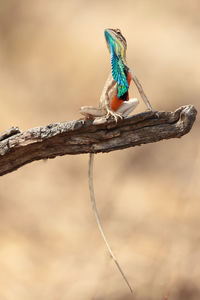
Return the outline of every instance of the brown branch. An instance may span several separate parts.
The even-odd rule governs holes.
[[[125,148],[132,147],[143,144],[156,142],[163,139],[178,138],[190,131],[195,120],[197,112],[194,106],[190,105],[178,108],[175,112],[151,112],[149,111],[134,115],[123,120],[119,120],[117,124],[113,120],[99,119],[85,121],[81,120],[72,121],[48,125],[44,127],[38,127],[21,132],[16,126],[0,134],[0,176],[13,171],[24,165],[33,161],[42,159],[53,158],[59,155],[72,154],[107,152]]]

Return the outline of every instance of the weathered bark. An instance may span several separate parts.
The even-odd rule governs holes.
[[[178,108],[175,112],[152,112],[148,111],[134,115],[123,120],[119,120],[117,124],[112,120],[100,119],[83,121],[79,120],[47,125],[44,127],[38,127],[21,132],[16,126],[0,134],[0,176],[11,172],[24,165],[33,161],[42,159],[53,158],[59,155],[72,154],[107,152],[125,148],[132,147],[143,144],[156,142],[164,139],[179,138],[190,131],[195,120],[197,110],[191,105]]]

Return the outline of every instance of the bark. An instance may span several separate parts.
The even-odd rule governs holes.
[[[143,144],[156,142],[164,139],[179,138],[189,132],[195,120],[197,112],[194,106],[189,105],[178,108],[175,112],[153,112],[149,111],[140,113],[118,121],[117,123],[111,119],[107,120],[104,118],[92,120],[77,120],[54,124],[50,124],[44,127],[38,127],[22,132],[16,126],[0,134],[0,176],[11,172],[26,164],[36,160],[45,159],[68,154],[72,155],[76,154],[106,152],[137,146]]]

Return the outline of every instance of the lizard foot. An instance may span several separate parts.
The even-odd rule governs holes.
[[[107,120],[111,115],[112,119],[113,117],[116,123],[118,122],[118,119],[123,119],[123,116],[120,114],[115,112],[108,108],[107,107],[107,112],[106,116]]]
[[[158,111],[157,111],[152,108],[147,108],[146,111],[149,112],[147,111],[153,112],[156,117],[159,118],[159,114]]]

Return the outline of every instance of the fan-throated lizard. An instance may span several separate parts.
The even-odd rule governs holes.
[[[135,108],[139,102],[136,98],[129,99],[129,92],[128,92],[131,80],[133,80],[136,85],[141,96],[144,102],[149,110],[153,110],[150,103],[147,98],[140,83],[134,73],[127,65],[126,60],[126,56],[127,44],[126,40],[119,29],[106,29],[104,32],[106,41],[109,51],[111,54],[111,62],[112,70],[108,77],[102,92],[100,99],[98,108],[91,106],[84,106],[80,108],[80,113],[85,116],[85,118],[110,117],[110,116],[114,118],[116,122],[121,118],[128,116]],[[132,289],[124,273],[121,268],[108,243],[104,233],[102,227],[96,205],[94,193],[93,182],[93,166],[94,154],[90,152],[89,167],[89,181],[90,195],[94,212],[100,232],[105,242],[109,252],[114,261],[128,286],[132,293]]]
[[[150,103],[145,94],[141,85],[133,71],[127,65],[126,60],[126,56],[127,44],[126,40],[119,29],[106,29],[104,33],[105,33],[105,37],[108,48],[111,55],[111,62],[112,70],[108,77],[102,92],[99,103],[99,109],[92,106],[82,106],[79,112],[87,118],[92,118],[106,116],[112,116],[116,119],[128,116],[135,108],[139,102],[136,98],[129,99],[129,95],[128,91],[131,80],[133,80],[137,87],[141,97],[149,110],[153,110]]]

